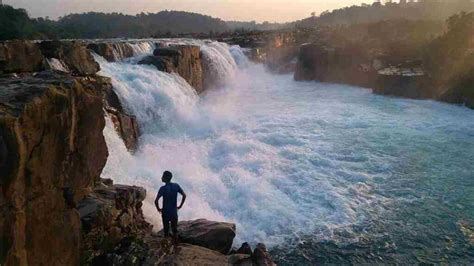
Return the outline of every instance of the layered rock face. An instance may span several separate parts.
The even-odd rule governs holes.
[[[203,91],[203,70],[201,64],[200,48],[198,46],[186,45],[179,45],[165,48],[157,48],[154,52],[153,56],[149,56],[140,61],[139,64],[145,64],[154,65],[158,70],[170,73],[177,73],[189,83],[199,93]]]
[[[339,82],[362,86],[372,86],[376,77],[376,73],[364,51],[357,47],[329,47],[322,44],[313,43],[301,45],[295,72],[294,77],[296,81],[309,80],[316,80],[324,82]]]
[[[78,263],[81,227],[79,214],[75,208],[79,200],[87,194],[99,177],[108,155],[107,148],[102,132],[105,124],[102,106],[102,98],[92,78],[74,78],[48,72],[21,78],[0,79],[0,137],[3,143],[4,160],[1,166],[1,184],[0,197],[1,215],[0,231],[2,242],[0,257],[0,264],[17,265],[69,265]]]
[[[455,75],[447,73],[443,75],[435,75],[425,68],[421,59],[408,60],[394,56],[379,55],[363,47],[352,47],[348,45],[339,47],[330,46],[319,43],[308,43],[300,46],[294,79],[298,81],[309,80],[328,82],[341,83],[372,88],[374,93],[402,97],[420,99],[433,99],[466,105],[472,108],[474,104],[474,93],[472,82],[474,75],[472,64],[468,63],[460,63],[455,66],[465,68],[459,72],[454,71]]]

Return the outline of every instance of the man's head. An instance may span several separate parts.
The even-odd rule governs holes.
[[[172,176],[173,176],[171,172],[169,171],[164,171],[163,174],[162,178],[162,182],[167,183],[171,182]]]

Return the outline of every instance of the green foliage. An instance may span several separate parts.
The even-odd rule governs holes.
[[[36,19],[30,19],[24,9],[15,9],[9,6],[5,5],[0,7],[0,40],[17,39],[47,39],[94,38],[144,38],[148,37],[161,36],[165,33],[173,34],[196,33],[223,32],[228,30],[226,23],[222,20],[194,13],[173,11],[164,11],[154,14],[146,14],[142,13],[135,16],[113,13],[108,14],[102,13],[92,12],[80,14],[72,14],[61,18],[57,21],[42,18]]]
[[[28,15],[25,9],[15,9],[9,6],[5,5],[0,5],[0,40],[16,39],[20,39],[29,38],[33,32],[33,24]]]

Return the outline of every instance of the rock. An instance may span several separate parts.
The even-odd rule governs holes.
[[[178,222],[179,237],[182,242],[203,247],[226,254],[230,251],[235,235],[235,224],[230,223],[210,221],[205,219],[198,219],[198,220]]]
[[[133,186],[117,185],[112,185],[108,186],[103,184],[94,189],[94,191],[78,203],[78,210],[82,225],[83,233],[82,254],[85,259],[94,261],[101,260],[100,254],[112,253],[117,254],[113,249],[122,244],[123,239],[132,236],[138,236],[141,238],[151,233],[151,225],[145,221],[141,208],[143,199],[144,201],[146,194],[145,189]]]
[[[172,59],[167,57],[147,56],[145,57],[137,63],[139,64],[146,65],[152,65],[156,67],[159,71],[167,72],[169,73],[176,72]]]
[[[54,58],[59,60],[65,64],[73,75],[91,75],[95,74],[100,70],[100,66],[94,59],[92,55],[86,47],[82,42],[74,41],[44,41],[38,44],[43,54],[49,59]]]
[[[139,64],[148,64],[156,66],[158,70],[173,73],[171,72],[177,73],[191,85],[199,93],[203,91],[203,72],[201,64],[200,49],[198,46],[186,45],[179,45],[165,48],[157,48],[154,52],[154,56],[149,56],[140,61]]]
[[[10,73],[33,72],[44,70],[45,64],[45,59],[37,45],[33,42],[27,41],[14,40],[16,41],[9,41],[0,43],[0,73]]]
[[[79,214],[74,207],[91,189],[98,180],[107,158],[107,147],[102,132],[105,125],[101,92],[92,88],[96,86],[94,79],[75,78],[51,72],[46,72],[35,75],[25,75],[21,77],[0,78],[0,134],[8,153],[7,162],[1,166],[0,193],[0,218],[0,239],[2,239],[2,254],[0,258],[0,265],[73,265],[78,263],[80,250],[81,226]]]
[[[300,46],[300,48],[297,59],[296,70],[294,76],[295,81],[314,80],[324,82],[335,82],[367,87],[371,87],[375,84],[376,74],[375,70],[370,63],[372,61],[363,47],[353,46],[348,46],[335,47],[329,46],[319,43],[307,43]]]
[[[135,117],[126,113],[117,94],[115,92],[109,80],[102,87],[104,102],[105,109],[112,121],[114,125],[115,129],[124,142],[125,145],[129,151],[133,153],[137,150],[138,146],[138,140],[140,133],[138,123]]]
[[[110,116],[117,132],[118,132],[124,142],[125,145],[129,151],[133,153],[137,150],[138,146],[138,139],[140,135],[139,131],[139,127],[136,118],[132,116],[121,113],[111,113]]]
[[[259,243],[255,249],[252,256],[252,260],[255,266],[271,266],[276,265],[273,261],[264,244],[263,243]]]
[[[229,256],[224,255],[221,253],[199,246],[192,245],[188,244],[180,244],[175,250],[174,254],[168,256],[164,258],[162,265],[217,265],[232,265],[238,261],[242,260],[249,255],[244,255],[240,254],[236,256],[235,255]]]
[[[238,254],[243,254],[252,255],[252,250],[250,245],[246,242],[244,242],[241,246],[236,252]]]
[[[376,85],[373,90],[374,93],[386,95],[390,95],[411,98],[430,98],[434,96],[431,90],[426,90],[428,79],[424,71],[421,67],[412,68],[398,67],[389,67],[381,69],[377,73],[377,80]]]
[[[91,43],[86,47],[93,51],[97,54],[105,58],[108,62],[113,62],[129,58],[134,56],[134,51],[131,45],[127,43],[120,42],[118,43]]]

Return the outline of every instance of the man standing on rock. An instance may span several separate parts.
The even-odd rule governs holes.
[[[178,234],[177,226],[178,220],[178,209],[181,209],[186,199],[186,195],[179,185],[175,183],[171,183],[172,173],[168,171],[164,171],[162,178],[162,181],[166,184],[159,189],[157,196],[155,200],[155,205],[158,211],[162,214],[163,228],[165,237],[169,237],[169,228],[171,223],[171,228],[173,232],[173,236],[176,242]],[[177,206],[177,195],[178,193],[182,195],[182,199],[179,206]],[[163,196],[163,208],[160,208],[159,203],[159,199]]]

